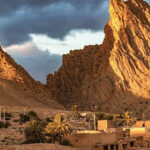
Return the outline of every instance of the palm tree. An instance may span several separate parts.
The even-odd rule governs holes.
[[[64,117],[65,116],[59,115],[55,115],[53,121],[53,122],[48,123],[47,127],[45,129],[46,135],[50,137],[50,142],[56,142],[56,141],[60,143],[61,144],[66,137],[71,134],[72,130],[70,126],[69,125],[69,124]]]
[[[127,126],[128,127],[133,125],[136,120],[137,119],[132,117],[132,112],[126,111],[123,115],[123,124]]]
[[[25,128],[25,132],[26,142],[29,143],[39,143],[44,142],[44,128],[42,126],[41,122],[38,120],[31,120],[28,125],[29,126]]]

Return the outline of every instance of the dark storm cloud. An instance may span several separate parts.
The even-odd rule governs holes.
[[[50,37],[62,39],[68,32],[74,29],[90,29],[94,31],[99,30],[103,30],[104,26],[108,20],[109,16],[108,11],[108,1],[104,0],[0,0],[0,41],[2,45],[7,46],[13,44],[20,44],[30,40],[29,33],[41,34],[45,34]]]
[[[21,55],[19,56],[13,55],[14,58],[16,62],[17,62],[23,66],[30,74],[34,79],[43,82],[41,83],[46,83],[46,78],[49,73],[54,73],[54,71],[58,71],[57,70],[61,65],[61,61],[62,57],[59,55],[43,53],[43,57],[40,56],[42,55],[36,54],[34,57],[30,56],[26,57],[28,56],[21,56]]]
[[[15,51],[9,49],[8,53],[14,58],[16,62],[26,69],[34,79],[43,82],[41,83],[46,83],[46,76],[50,73],[54,73],[61,65],[62,61],[62,57],[61,55],[51,54],[47,51],[42,51],[37,48],[34,44],[31,44],[29,47],[24,47],[24,49],[23,51],[19,51],[19,49]],[[26,49],[27,48],[27,52],[25,51]]]

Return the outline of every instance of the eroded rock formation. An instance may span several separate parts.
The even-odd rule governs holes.
[[[115,112],[131,109],[136,112],[141,114],[144,110],[148,112],[148,108],[150,103],[150,7],[147,3],[142,0],[129,0],[125,2],[124,0],[110,0],[110,20],[105,27],[105,37],[104,41],[102,45],[89,46],[85,46],[83,50],[78,50],[72,51],[68,54],[63,56],[63,63],[59,70],[53,75],[48,75],[46,85],[49,89],[55,99],[56,99],[67,107],[69,107],[73,104],[78,104],[83,106],[84,108],[93,109],[98,106],[100,110],[105,111],[111,111]]]

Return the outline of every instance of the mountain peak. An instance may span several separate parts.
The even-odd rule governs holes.
[[[111,0],[109,12],[110,12],[110,20],[105,27],[105,37],[104,41],[102,45],[91,46],[87,46],[82,50],[70,52],[70,54],[63,56],[63,63],[59,70],[53,75],[48,76],[47,86],[50,90],[55,98],[62,103],[63,103],[68,107],[73,104],[78,104],[85,108],[94,109],[94,106],[98,106],[100,110],[105,111],[122,111],[126,108],[136,111],[140,108],[142,109],[143,105],[140,105],[141,101],[145,101],[150,100],[150,7],[145,1],[141,0],[130,0],[126,1],[122,0]],[[142,102],[144,104],[146,102]]]

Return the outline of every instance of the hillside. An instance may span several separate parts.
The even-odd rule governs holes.
[[[59,107],[58,103],[51,99],[50,93],[49,93],[48,89],[46,89],[44,85],[39,82],[35,81],[25,70],[24,68],[23,68],[19,65],[6,53],[0,47],[0,105],[22,106],[41,107]]]
[[[68,54],[63,56],[63,63],[59,70],[53,75],[49,74],[47,78],[47,86],[51,92],[53,97],[68,108],[73,104],[78,104],[84,108],[94,110],[92,109],[98,108],[98,110],[112,112],[119,112],[127,110],[131,110],[137,113],[137,115],[142,115],[143,112],[147,112],[147,116],[150,113],[148,109],[150,106],[150,7],[147,3],[142,0],[129,0],[125,2],[124,0],[111,0],[109,12],[110,12],[110,20],[104,29],[105,33],[105,37],[104,41],[102,45],[89,46],[85,46],[83,50],[78,50],[72,51]]]

